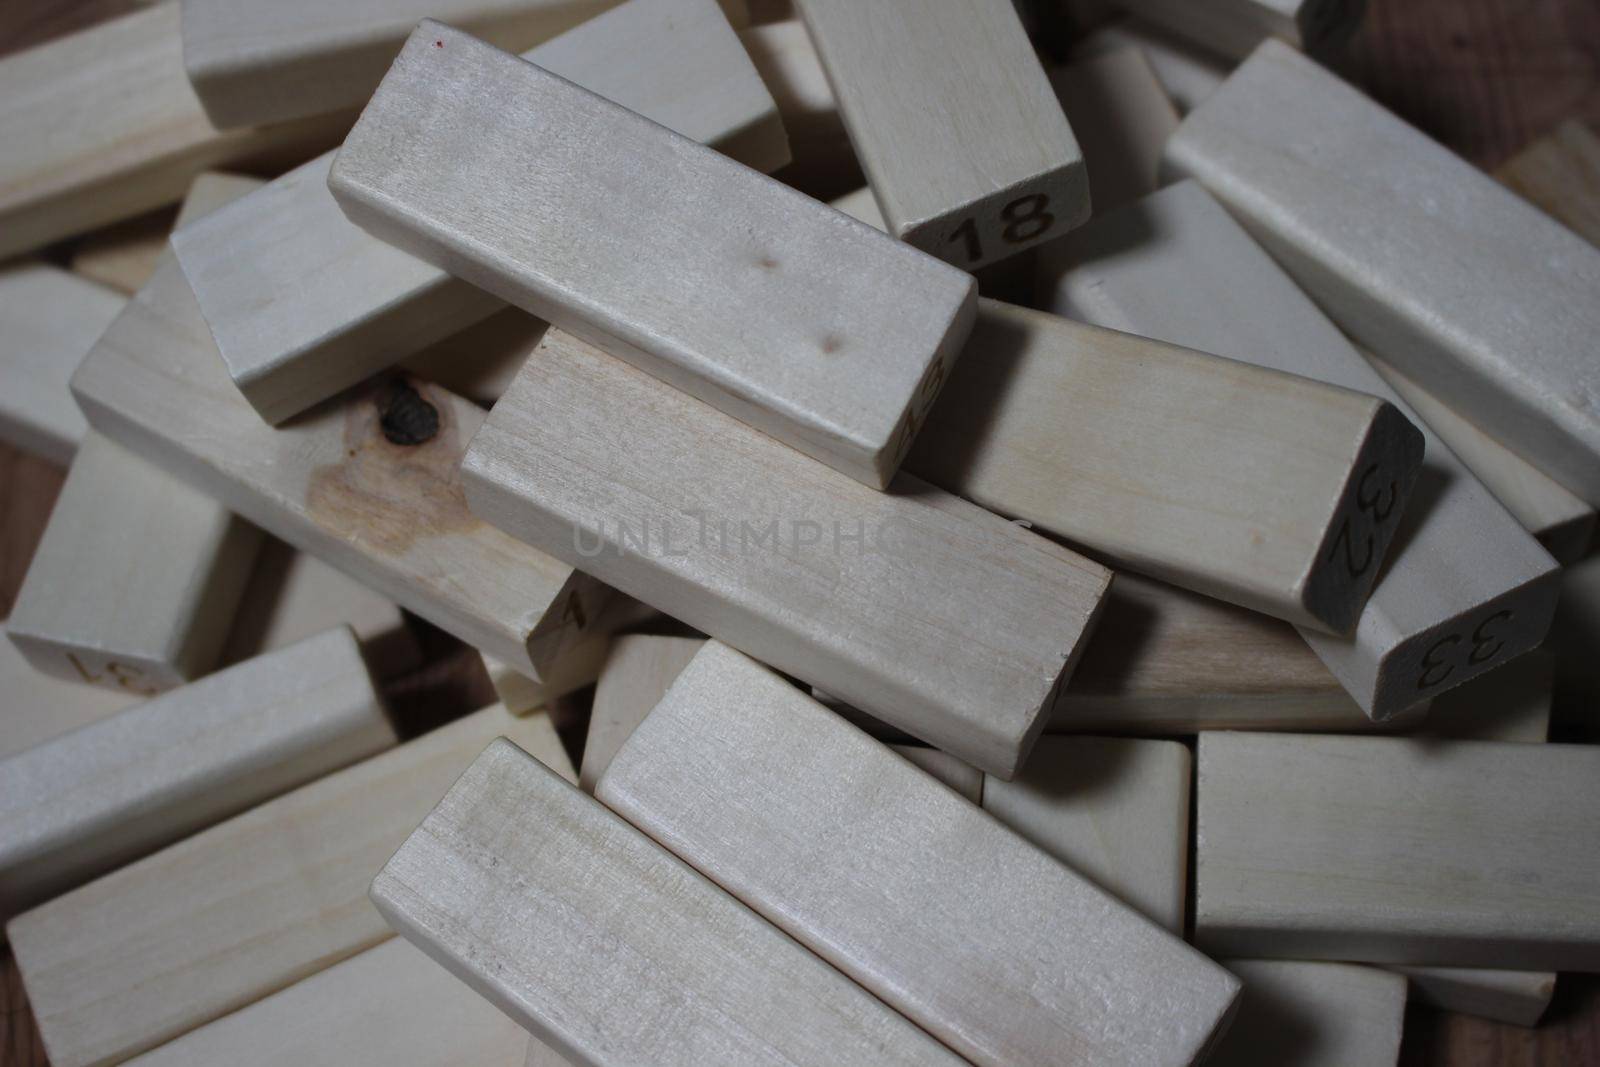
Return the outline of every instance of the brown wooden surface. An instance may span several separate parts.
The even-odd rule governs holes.
[[[1579,117],[1600,128],[1600,0],[1372,0],[1367,23],[1339,63],[1341,70],[1391,107],[1479,165],[1491,168],[1568,117]],[[1547,1067],[1600,1063],[1600,976],[1563,976],[1545,1022],[1530,1030],[1413,1007],[1408,1013],[1402,1063],[1412,1067]],[[64,475],[60,469],[0,445],[0,618],[8,612]],[[433,633],[435,658],[428,668],[398,682],[390,694],[406,719],[418,726],[486,701],[485,681],[472,655]],[[145,4],[139,0],[0,0],[0,53],[16,50]],[[47,1062],[12,957],[0,951],[0,1067],[37,1067]]]

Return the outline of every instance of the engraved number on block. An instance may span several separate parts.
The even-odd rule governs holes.
[[[1363,541],[1363,546],[1358,557],[1355,545],[1356,536],[1351,533],[1351,516],[1347,513],[1344,517],[1327,559],[1331,563],[1342,551],[1347,571],[1352,578],[1361,578],[1373,564],[1375,555],[1375,532],[1393,514],[1398,496],[1398,484],[1390,480],[1386,498],[1384,488],[1370,489],[1370,483],[1378,472],[1378,464],[1372,464],[1363,473],[1357,486],[1356,501],[1358,513],[1369,517],[1372,526]]]
[[[1039,237],[1055,225],[1055,216],[1048,210],[1049,200],[1047,194],[1035,193],[1012,200],[1001,209],[1000,219],[1004,224],[1000,235],[1007,244],[1021,244]],[[951,233],[949,243],[963,242],[969,264],[983,260],[983,249],[975,217],[968,217]]]
[[[1469,637],[1459,633],[1447,634],[1434,643],[1422,661],[1422,672],[1418,679],[1417,690],[1423,690],[1441,684],[1451,675],[1458,664],[1455,660],[1459,652],[1466,651],[1466,666],[1477,666],[1495,658],[1504,649],[1504,641],[1492,631],[1497,623],[1510,621],[1515,617],[1510,609],[1501,609],[1484,618],[1474,629]]]
[[[93,673],[82,663],[75,653],[67,652],[67,658],[84,681],[95,684],[102,683],[108,673],[117,687],[146,696],[154,696],[160,690],[141,681],[143,673],[140,669],[122,664],[116,661],[107,661],[104,674]]]

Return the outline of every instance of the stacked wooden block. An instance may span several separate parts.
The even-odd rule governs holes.
[[[1361,5],[1307,0],[1124,1],[1138,20],[1099,28],[1047,73],[1020,6],[986,0],[797,0],[788,16],[730,0],[364,0],[356,5],[169,0],[1,62],[0,222],[0,434],[71,468],[0,641],[0,912],[52,1063],[708,1064],[1394,1064],[1407,998],[1531,1026],[1561,971],[1600,971],[1600,748],[1548,742],[1553,690],[1592,700],[1600,593],[1589,551],[1600,490],[1600,266],[1596,139],[1578,126],[1509,167],[1505,179],[1572,230],[1428,140],[1316,61],[1359,22]],[[445,658],[471,650],[475,701],[418,698]]]

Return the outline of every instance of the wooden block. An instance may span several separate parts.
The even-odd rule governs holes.
[[[924,0],[913,20],[892,5],[857,4],[851,0],[797,0],[798,7],[832,87],[858,157],[883,210],[890,234],[970,271],[1066,232],[1089,217],[1089,181],[1078,145],[1011,5],[980,0]]]
[[[1600,822],[1593,817],[1600,777],[1600,751],[1588,746],[1373,738],[1204,733],[1199,742],[1196,944],[1220,954],[1540,970],[1595,970],[1600,964]]]
[[[1095,56],[1104,52],[1131,46],[1143,52],[1163,87],[1180,113],[1187,113],[1211,95],[1227,77],[1231,68],[1230,62],[1158,27],[1132,19],[1125,19],[1097,28],[1074,46],[1070,54],[1076,60]]]
[[[1244,982],[1237,1017],[1207,1062],[1223,1067],[1385,1067],[1398,1063],[1408,987],[1403,977],[1376,968],[1325,962],[1227,959],[1222,963]]]
[[[327,188],[331,153],[281,177],[262,191],[173,241],[232,376],[263,416],[276,423],[403,359],[415,355],[504,309],[501,301],[367,234],[347,219]],[[776,166],[787,158],[775,105],[713,0],[632,0],[527,53],[543,67],[755,166]],[[425,368],[421,375],[452,388],[452,382]]]
[[[328,185],[352,221],[392,243],[580,336],[793,447],[877,489],[890,480],[971,327],[976,285],[970,277],[843,218],[809,198],[548,72],[438,24],[427,23],[415,34],[335,160]],[[488,138],[506,149],[494,155],[468,150],[460,138]],[[596,236],[619,231],[627,218],[627,248]],[[515,201],[519,227],[497,223]],[[640,250],[672,250],[671,264]],[[700,309],[688,318],[674,310],[685,305]]]
[[[1163,143],[1178,126],[1179,115],[1143,51],[1135,46],[1121,46],[1051,70],[1049,79],[1078,141],[1088,168],[1093,212],[1098,215],[1156,190]]]
[[[0,921],[286,791],[393,746],[397,739],[350,630],[340,627],[235,666],[13,756],[0,763]]]
[[[183,68],[179,0],[170,0],[0,60],[0,142],[10,147],[0,160],[0,260],[179,201],[197,173],[219,167],[281,169],[339,142],[352,117],[348,112],[266,127],[219,132],[206,117]]]
[[[1060,314],[1297,373],[1386,398],[1425,432],[1428,456],[1390,554],[1353,635],[1336,637],[1301,628],[1308,643],[1370,715],[1380,720],[1515,657],[1541,642],[1549,626],[1559,570],[1548,554],[1416,417],[1321,312],[1202,188],[1185,181],[1087,225],[1056,249],[1041,267],[1041,282]],[[1362,492],[1371,514],[1388,511],[1388,493],[1371,485]]]
[[[1441,1010],[1476,1016],[1528,1027],[1536,1025],[1548,1006],[1554,992],[1557,976],[1550,972],[1407,966],[1395,966],[1393,970],[1409,979],[1411,998]]]
[[[1540,139],[1494,171],[1496,178],[1592,244],[1600,245],[1600,137],[1580,120],[1570,118],[1549,135]]]
[[[1280,262],[1350,335],[1591,504],[1600,504],[1600,389],[1593,374],[1593,338],[1600,329],[1600,251],[1281,41],[1267,41],[1206,103],[1188,116],[1166,147],[1165,164],[1176,174],[1197,178],[1234,211]]]
[[[87,426],[67,387],[74,368],[123,307],[125,300],[112,291],[46,263],[24,261],[0,268],[0,373],[6,384],[0,395],[0,440],[64,466],[70,463]]]
[[[419,19],[436,17],[510,50],[524,50],[612,6],[617,0],[432,0],[426,3],[396,3],[391,0],[348,0],[334,5],[308,1],[262,5],[235,0],[184,0],[182,22],[184,64],[196,93],[212,122],[222,129],[284,121],[364,105]]]
[[[893,744],[888,746],[903,758],[974,804],[982,804],[985,774],[968,764],[938,749],[914,744]]]
[[[1272,37],[1309,53],[1326,51],[1341,44],[1354,34],[1365,14],[1366,0],[1117,0],[1124,9],[1143,20],[1166,29],[1220,55],[1242,60],[1265,39]]]
[[[579,786],[589,794],[620,746],[666,692],[681,671],[705,644],[702,639],[651,635],[629,635],[613,641],[600,672],[580,767]]]
[[[475,439],[461,469],[473,513],[531,543],[575,561],[599,579],[848,702],[984,770],[1007,777],[1020,765],[1094,621],[1110,576],[1102,567],[905,475],[890,493],[877,493],[559,330],[551,330]],[[626,440],[594,431],[603,411],[629,411]]]
[[[1219,968],[756,663],[716,642],[701,652],[615,756],[596,788],[597,798],[974,1064],[1055,1063],[1188,1064],[1200,1058],[1230,1009],[1239,985]],[[841,848],[852,857],[848,864],[834,861]]]
[[[596,616],[606,593],[598,584],[475,519],[466,509],[456,466],[484,415],[477,407],[436,387],[400,377],[376,381],[278,431],[261,422],[229,379],[181,270],[169,260],[107,332],[75,376],[74,391],[92,423],[149,459],[210,493],[261,527],[465,641],[537,677],[586,639],[585,621]]]
[[[492,407],[509,386],[525,359],[543,336],[549,325],[517,308],[507,307],[405,359],[401,365],[407,372],[439,385],[485,408]],[[356,231],[369,241],[363,231]]]
[[[1542,743],[1548,739],[1551,716],[1555,655],[1543,649],[1536,649],[1434,699],[1425,726],[1419,731],[1422,735],[1473,740]]]
[[[6,758],[103,719],[144,699],[140,694],[64,680],[36,670],[11,641],[0,638],[0,693],[5,693],[4,712],[0,716],[0,759]]]
[[[612,636],[660,617],[659,613],[631,598],[607,589],[606,598],[596,618],[586,623],[587,638],[577,644],[537,680],[488,655],[483,656],[485,668],[500,701],[514,714],[523,714],[542,708],[557,698],[593,684],[598,680],[612,645]]]
[[[956,1064],[958,1058],[631,827],[510,743],[500,739],[479,757],[373,881],[371,898],[393,927],[561,1055],[582,1064],[732,1065]]]
[[[984,784],[983,808],[1007,827],[1147,917],[1181,937],[1183,932],[1189,842],[1190,753],[1184,745],[1172,741],[1050,736],[1040,741],[1023,772],[1011,783],[993,779]]]
[[[571,779],[572,770],[546,716],[515,719],[498,707],[491,707],[237,816],[12,920],[6,928],[52,1065],[66,1067],[120,1062],[236,1010],[386,939],[391,933],[365,896],[370,880],[485,744],[504,734]]]
[[[523,1067],[528,1032],[402,938],[392,938],[129,1061],[130,1067],[213,1067],[224,1062],[235,1067],[279,1067],[283,1064],[382,1064],[388,1067]]]
[[[8,635],[38,671],[150,696],[206,674],[218,661],[261,545],[261,532],[232,514],[225,506],[96,432],[81,445],[20,589],[7,625]]]
[[[807,30],[797,18],[756,25],[740,32],[739,37],[775,102],[791,147],[792,161],[780,174],[785,182],[824,199],[858,185],[864,180],[835,98]]]

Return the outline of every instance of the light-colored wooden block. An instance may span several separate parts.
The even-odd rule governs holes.
[[[893,235],[967,270],[974,270],[1070,230],[1090,216],[1090,194],[1083,156],[1012,6],[983,0],[923,0],[913,19],[893,4],[860,4],[850,0],[799,0],[796,5],[805,21],[860,160]]]
[[[1410,979],[1410,996],[1418,1001],[1440,1009],[1530,1027],[1536,1025],[1553,996],[1557,975],[1551,972],[1408,966],[1397,966],[1390,969]]]
[[[37,670],[26,659],[13,643],[0,634],[0,740],[0,760],[105,718],[144,699],[142,695],[126,690],[114,690],[77,681],[67,681]]]
[[[405,359],[401,365],[408,372],[439,385],[486,408],[492,407],[514,379],[523,362],[549,327],[547,323],[517,308],[507,307]],[[369,241],[363,231],[356,231]],[[342,225],[354,227],[346,220]]]
[[[1187,113],[1211,95],[1227,77],[1232,66],[1229,61],[1157,27],[1132,19],[1125,19],[1096,29],[1073,47],[1071,58],[1081,59],[1129,46],[1139,48],[1144,54],[1166,92],[1180,113]]]
[[[892,744],[888,746],[903,758],[974,804],[982,804],[985,774],[970,765],[938,749],[914,744]]]
[[[1588,746],[1379,738],[1203,733],[1198,744],[1196,943],[1212,954],[1542,970],[1596,970],[1600,960],[1600,750]]]
[[[594,618],[606,594],[598,584],[476,519],[467,512],[456,467],[484,415],[479,408],[436,387],[400,377],[378,380],[278,431],[264,424],[239,394],[216,351],[182,271],[169,259],[103,337],[74,378],[75,393],[91,422],[150,460],[209,492],[254,523],[469,643],[537,677],[586,639],[585,620]]]
[[[1244,58],[1265,39],[1274,38],[1307,52],[1320,51],[1339,45],[1353,35],[1365,12],[1366,0],[1116,0],[1124,9],[1147,22],[1164,28],[1211,51],[1237,59]]]
[[[808,192],[821,185],[827,196],[860,184],[863,179],[846,128],[808,32],[798,19],[791,17],[786,20],[757,25],[740,32],[740,39],[776,103],[791,148],[792,162],[782,173],[785,180]]]
[[[551,330],[474,440],[461,469],[473,514],[567,559],[617,589],[768,662],[988,772],[1010,777],[1024,757],[1097,614],[1110,576],[1105,569],[974,506],[904,475],[889,494],[869,489],[559,330]],[[604,411],[629,411],[627,435],[597,432]]]
[[[1552,707],[1555,656],[1543,648],[1534,650],[1434,699],[1421,735],[1472,740],[1542,743],[1548,739]]]
[[[311,780],[392,747],[397,739],[350,630],[340,627],[235,666],[0,761],[0,921]]]
[[[976,288],[973,278],[852,222],[799,193],[529,63],[430,21],[418,29],[339,153],[328,185],[350,219],[370,232],[592,342],[761,431],[877,489],[890,480],[971,327]],[[467,147],[463,137],[504,147],[491,155]],[[625,246],[603,236],[627,231]]]
[[[1402,976],[1371,967],[1325,962],[1226,959],[1222,963],[1244,983],[1236,1018],[1206,1063],[1226,1067],[1394,1067],[1399,1058],[1408,985]]]
[[[265,5],[235,0],[183,0],[182,27],[184,64],[194,89],[212,122],[222,129],[278,122],[364,105],[408,36],[422,17],[437,18],[508,49],[524,50],[612,6],[617,0],[434,0],[408,3],[391,0],[343,0],[339,4],[286,0]]]
[[[169,0],[0,60],[0,142],[9,147],[0,160],[0,260],[179,201],[197,173],[217,167],[282,168],[337,143],[354,117],[348,113],[265,127],[219,132],[206,117],[183,68],[179,0]]]
[[[497,705],[277,798],[11,920],[7,930],[52,1065],[67,1067],[113,1063],[167,1042],[384,940],[391,933],[366,896],[369,881],[484,746],[501,734],[523,746],[569,779],[576,777],[546,716],[515,719]]]
[[[1197,178],[1234,211],[1280,262],[1350,335],[1591,504],[1600,504],[1600,384],[1593,372],[1594,337],[1600,330],[1600,251],[1322,67],[1281,42],[1267,41],[1211,98],[1189,115],[1167,144],[1165,165],[1176,174]]]
[[[0,268],[0,375],[5,385],[0,391],[0,440],[62,465],[69,464],[88,426],[70,394],[68,384],[75,367],[124,306],[126,300],[111,290],[46,263],[24,261]]]
[[[1538,140],[1495,170],[1494,176],[1592,244],[1600,245],[1600,136],[1581,120],[1569,119],[1550,134]]]
[[[1188,749],[1178,742],[1090,737],[1048,737],[1040,741],[1021,774],[1009,783],[992,778],[984,783],[983,808],[1016,833],[1155,922],[1182,937],[1187,886],[1191,758]]]
[[[227,507],[98,433],[90,433],[81,445],[22,584],[7,625],[8,636],[36,668],[47,673],[149,696],[206,674],[217,663],[262,543],[261,532],[231,513]]]
[[[265,189],[173,242],[231,373],[254,406],[271,421],[280,421],[407,357],[428,358],[423,351],[504,309],[503,302],[373,237],[349,221],[326,187],[332,153],[280,177]],[[756,167],[776,167],[787,157],[775,104],[713,0],[632,0],[527,53],[540,66]],[[421,375],[453,389],[452,379],[424,367]]]
[[[1041,266],[1041,283],[1057,313],[1308,376],[1386,398],[1424,431],[1428,456],[1392,549],[1353,635],[1337,637],[1302,628],[1305,639],[1369,714],[1380,720],[1519,655],[1544,639],[1553,610],[1559,569],[1549,555],[1407,407],[1313,303],[1203,188],[1183,181],[1091,223],[1053,248]],[[1388,513],[1390,495],[1383,484],[1360,489],[1371,513]],[[1341,548],[1360,558],[1364,546],[1348,541]]]
[[[371,898],[394,928],[569,1060],[585,1065],[814,1065],[957,1064],[957,1057],[626,823],[511,744],[500,739],[479,757],[373,881]]]
[[[487,654],[483,656],[484,665],[500,702],[515,714],[525,714],[543,707],[556,698],[595,683],[599,678],[612,644],[611,636],[662,618],[658,612],[629,597],[608,589],[598,616],[584,625],[589,638],[579,643],[557,661],[536,680]]]
[[[975,1064],[1100,1063],[1188,1064],[1199,1058],[1231,1007],[1238,983],[1209,961],[764,668],[715,641],[696,657],[615,756],[596,788],[597,798]]]
[[[681,671],[705,643],[702,639],[641,634],[621,637],[613,641],[600,672],[580,767],[579,784],[589,794],[620,746],[666,692]]]
[[[1166,139],[1178,127],[1179,115],[1143,51],[1135,46],[1123,46],[1085,57],[1050,71],[1050,82],[1073,129],[1088,168],[1093,214],[1101,214],[1156,190],[1162,150]]]

